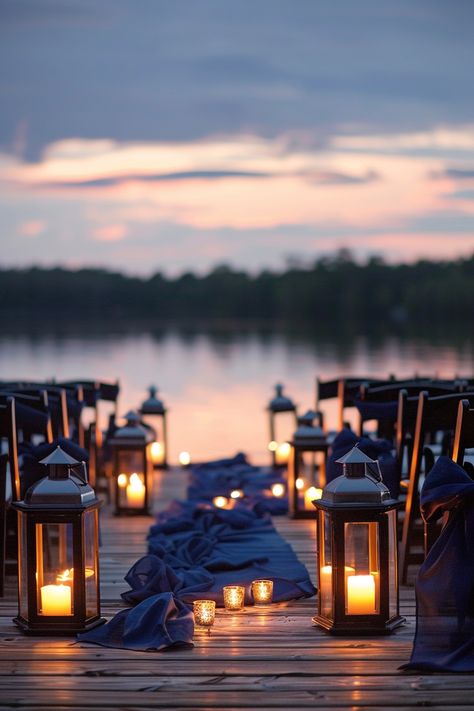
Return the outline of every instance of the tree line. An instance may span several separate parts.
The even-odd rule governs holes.
[[[362,264],[354,260],[350,253],[344,250],[334,255],[321,258],[306,266],[290,266],[283,272],[263,271],[255,275],[223,265],[202,276],[189,272],[171,279],[158,272],[148,278],[133,277],[103,269],[74,269],[56,268],[0,269],[0,314],[2,320],[29,321],[40,319],[74,320],[83,318],[108,323],[114,320],[133,319],[140,322],[149,321],[225,319],[321,325],[350,324],[362,330],[371,324],[451,325],[455,323],[469,327],[474,316],[474,256],[450,261],[421,260],[411,264],[389,264],[375,257]]]

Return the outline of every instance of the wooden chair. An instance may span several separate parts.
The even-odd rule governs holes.
[[[15,411],[15,402],[13,398],[9,398],[5,404],[0,404],[0,441],[2,445],[2,452],[0,456],[0,596],[4,595],[4,585],[7,555],[7,549],[12,549],[13,557],[16,561],[16,548],[17,544],[16,533],[16,515],[9,520],[8,514],[10,502],[20,498],[20,477],[16,434]],[[10,476],[7,479],[7,462]],[[6,451],[3,445],[5,441]]]
[[[399,563],[401,582],[406,583],[409,563],[420,563],[424,554],[412,551],[415,540],[419,515],[419,487],[423,456],[428,454],[425,445],[429,436],[433,437],[436,433],[453,434],[456,425],[459,403],[464,399],[474,406],[474,393],[458,393],[432,397],[426,392],[421,392],[418,398],[416,422],[411,455],[408,487],[403,524]],[[441,454],[448,454],[450,450],[450,439],[445,436],[443,440]],[[428,463],[428,469],[434,460],[434,454]],[[424,530],[419,525],[418,530]]]
[[[432,396],[461,392],[467,389],[465,380],[427,380],[412,379],[403,381],[394,381],[388,384],[370,385],[364,382],[359,389],[359,396],[360,406],[356,400],[356,406],[360,408],[358,432],[359,436],[363,436],[365,422],[376,419],[376,431],[377,437],[382,437],[390,440],[395,438],[395,429],[394,425],[396,420],[388,417],[389,405],[393,404],[393,410],[396,414],[398,410],[398,399],[401,389],[406,392],[407,397],[417,396],[421,391],[425,390]],[[387,414],[386,419],[382,416],[378,418],[372,418],[370,406],[363,408],[361,403],[370,404],[382,404],[386,406]]]
[[[363,383],[380,384],[390,382],[386,380],[375,379],[368,377],[362,378],[348,377],[325,381],[316,378],[315,410],[320,413],[320,407],[321,401],[331,399],[337,399],[338,403],[338,430],[342,430],[344,426],[344,417],[345,409],[351,407],[355,407],[355,400],[358,394],[360,387]]]
[[[0,404],[6,404],[10,398],[14,398],[16,406],[16,433],[17,439],[21,437],[21,441],[28,442],[32,442],[36,436],[47,442],[53,442],[54,436],[47,392],[43,390],[39,391],[29,390],[15,390],[11,389],[7,391],[2,389],[0,392]]]

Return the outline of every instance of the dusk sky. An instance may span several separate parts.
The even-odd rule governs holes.
[[[307,262],[346,246],[360,259],[376,253],[391,261],[409,261],[419,257],[448,258],[474,253],[474,1],[463,0],[0,0],[0,212],[1,266],[47,265],[100,266],[146,275],[159,270],[171,275],[190,269],[202,273],[222,262],[252,270],[283,267],[289,257]]]

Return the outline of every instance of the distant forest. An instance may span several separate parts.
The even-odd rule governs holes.
[[[394,327],[426,328],[458,325],[469,331],[474,323],[474,256],[453,261],[421,261],[411,264],[389,265],[377,257],[363,264],[358,264],[346,250],[332,256],[321,258],[309,266],[290,266],[282,273],[264,271],[254,276],[227,266],[219,266],[204,277],[188,273],[169,279],[158,272],[149,278],[139,278],[100,269],[72,270],[61,268],[0,269],[0,317],[3,323],[46,323],[52,320],[101,322],[109,326],[122,320],[145,322],[224,320],[286,324],[299,324],[325,327],[351,324],[353,329],[367,330],[371,324]]]

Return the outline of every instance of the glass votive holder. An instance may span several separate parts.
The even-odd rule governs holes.
[[[231,611],[237,611],[242,610],[244,606],[245,590],[244,586],[233,585],[231,586],[223,586],[224,605],[226,610]]]
[[[194,619],[196,627],[206,629],[210,634],[210,629],[214,623],[216,604],[214,600],[197,600],[193,602]]]
[[[273,580],[258,580],[252,581],[251,586],[252,595],[255,605],[264,605],[268,604],[272,602],[273,594]]]

